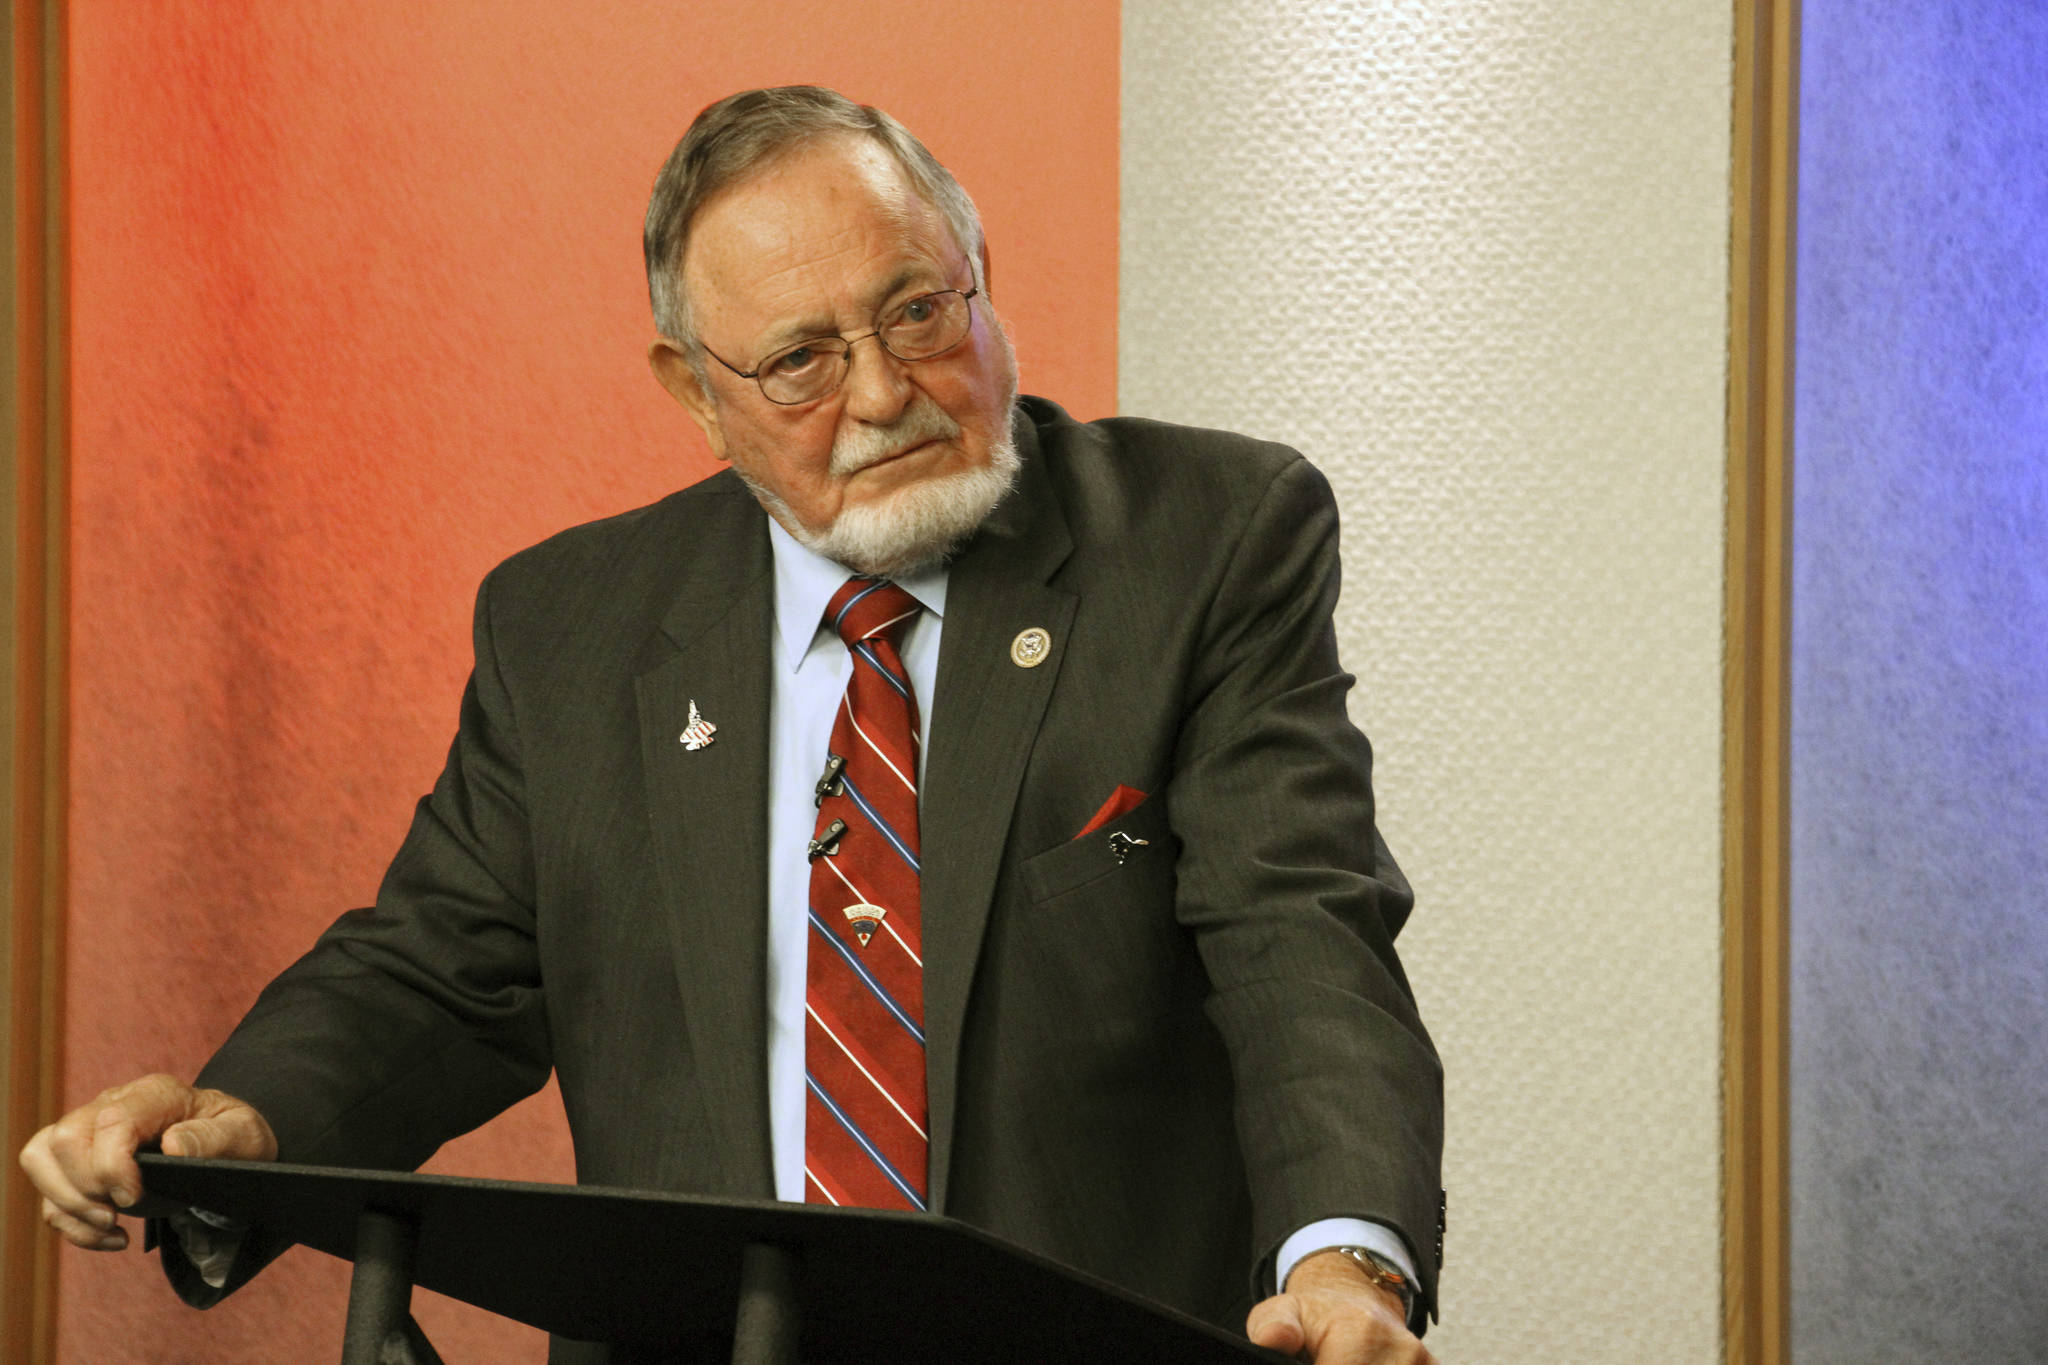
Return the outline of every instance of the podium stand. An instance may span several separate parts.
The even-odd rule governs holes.
[[[1196,1319],[945,1217],[612,1189],[143,1155],[144,1215],[191,1207],[225,1215],[355,1263],[342,1365],[438,1365],[438,1358],[409,1317],[410,1290],[417,1284],[563,1337],[613,1344],[615,1361],[731,1361],[741,1365],[967,1361],[1021,1365],[1088,1359],[1214,1365],[1286,1359]]]

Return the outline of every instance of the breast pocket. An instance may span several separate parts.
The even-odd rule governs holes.
[[[1063,1068],[1073,1075],[1124,1082],[1161,1065],[1161,1049],[1175,1029],[1168,1022],[1198,1012],[1202,980],[1190,937],[1176,918],[1177,843],[1170,829],[1164,802],[1152,798],[1106,827],[1034,856],[1021,867],[1026,898],[1009,924],[1011,960],[1030,979],[1033,998],[1046,1004],[1042,1027],[1052,1036]]]
[[[1146,800],[1109,825],[1035,855],[1021,866],[1026,893],[1032,904],[1051,909],[1047,904],[1115,877],[1134,890],[1163,878],[1170,889],[1178,846],[1171,833],[1164,801],[1156,796]]]

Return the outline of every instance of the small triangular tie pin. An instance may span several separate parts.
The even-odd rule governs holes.
[[[696,702],[692,698],[689,703],[689,714],[687,726],[680,735],[680,740],[687,751],[694,752],[705,748],[713,743],[717,726],[700,715]]]
[[[877,905],[861,903],[844,907],[844,913],[861,945],[865,949],[873,935],[879,928],[887,912],[885,908]]]

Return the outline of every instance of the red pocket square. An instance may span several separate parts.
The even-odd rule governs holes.
[[[1146,793],[1120,783],[1109,798],[1074,838],[1082,838],[1127,814],[1146,799]]]

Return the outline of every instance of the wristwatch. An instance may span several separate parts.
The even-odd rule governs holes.
[[[1369,1248],[1349,1245],[1337,1245],[1318,1249],[1301,1257],[1297,1265],[1313,1256],[1329,1252],[1347,1257],[1359,1267],[1373,1284],[1396,1295],[1401,1302],[1404,1324],[1413,1329],[1416,1324],[1417,1289],[1411,1278],[1392,1260]]]

